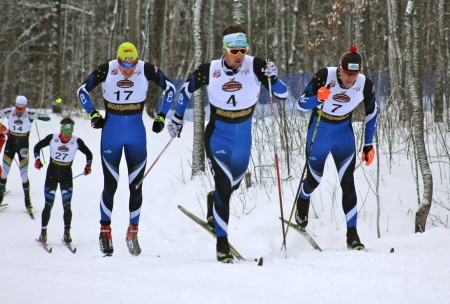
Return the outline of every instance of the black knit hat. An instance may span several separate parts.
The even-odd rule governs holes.
[[[339,67],[349,73],[358,73],[361,71],[362,67],[362,60],[360,55],[358,52],[358,48],[355,46],[351,46],[350,49],[342,54],[340,60]]]

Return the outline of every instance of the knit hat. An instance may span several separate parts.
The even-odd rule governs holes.
[[[134,67],[138,62],[139,58],[138,53],[136,48],[133,44],[129,42],[125,42],[120,45],[117,52],[117,59],[120,64],[125,67]]]
[[[341,68],[345,71],[349,73],[358,73],[361,71],[362,67],[362,60],[360,55],[358,52],[358,48],[355,46],[351,46],[349,50],[345,52],[341,55],[339,66]]]
[[[16,106],[21,107],[26,107],[27,105],[27,98],[25,97],[26,96],[20,95],[16,97],[16,101],[15,102]]]
[[[234,33],[226,35],[223,38],[223,48],[231,49],[234,48],[247,48],[248,46],[246,34],[242,33]]]

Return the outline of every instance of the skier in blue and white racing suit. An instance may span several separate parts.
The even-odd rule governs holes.
[[[205,131],[204,142],[208,164],[215,181],[215,191],[209,193],[207,197],[208,207],[207,223],[214,228],[217,239],[217,261],[231,263],[233,260],[228,241],[229,204],[231,195],[239,186],[248,167],[250,157],[252,141],[252,115],[258,100],[261,82],[267,88],[270,76],[274,95],[283,99],[287,98],[287,87],[277,76],[277,66],[272,62],[266,62],[259,58],[247,55],[248,47],[245,29],[235,23],[226,27],[223,32],[223,58],[201,65],[191,74],[184,84],[179,93],[175,113],[168,125],[168,129],[172,137],[179,135],[183,125],[183,116],[187,105],[194,91],[206,85],[210,103],[210,120]]]
[[[164,100],[160,114],[153,124],[153,131],[159,133],[164,127],[164,118],[170,107],[176,89],[172,83],[157,66],[139,60],[137,49],[133,44],[126,42],[119,46],[116,60],[110,61],[97,67],[82,84],[78,90],[77,94],[84,108],[91,117],[92,128],[102,128],[101,145],[101,153],[104,178],[104,187],[100,202],[101,218],[101,227],[99,240],[101,252],[109,255],[113,253],[113,248],[110,225],[115,193],[117,189],[119,174],[119,166],[123,149],[128,168],[130,197],[129,201],[130,221],[126,238],[128,249],[132,255],[139,255],[141,251],[137,237],[138,227],[142,201],[142,184],[136,188],[137,185],[143,177],[147,160],[146,133],[142,118],[142,114],[150,80],[154,82],[164,91]],[[101,83],[106,114],[105,118],[97,111],[88,93]]]
[[[329,67],[319,70],[307,86],[297,103],[298,109],[304,111],[312,110],[308,131],[306,147],[307,165],[307,176],[301,183],[300,192],[296,202],[297,206],[295,218],[300,227],[305,228],[308,223],[308,216],[310,201],[310,196],[319,184],[323,175],[324,166],[327,156],[331,153],[338,171],[342,190],[342,205],[346,217],[347,231],[347,245],[349,249],[364,249],[357,232],[357,199],[354,182],[354,175],[356,157],[354,133],[351,123],[352,112],[360,102],[364,102],[365,114],[365,134],[362,161],[366,161],[366,165],[370,165],[374,159],[375,153],[373,146],[373,137],[376,129],[377,111],[373,82],[360,73],[362,68],[362,59],[356,47],[352,47],[341,56],[339,67]],[[314,140],[314,133],[317,128]]]

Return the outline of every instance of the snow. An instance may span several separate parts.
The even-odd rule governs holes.
[[[370,167],[360,166],[355,173],[359,204],[358,232],[369,251],[363,252],[347,251],[345,243],[345,220],[339,199],[333,201],[332,196],[340,197],[334,164],[329,160],[321,185],[313,195],[313,213],[308,228],[324,252],[315,251],[296,231],[289,230],[287,237],[287,252],[280,250],[282,241],[279,200],[276,185],[269,186],[257,184],[248,189],[242,188],[233,195],[229,231],[229,240],[248,261],[231,265],[218,263],[215,258],[215,241],[200,227],[178,210],[178,203],[204,219],[206,210],[206,193],[212,189],[212,179],[209,173],[191,179],[192,123],[186,122],[181,137],[172,142],[144,181],[144,199],[140,223],[139,239],[143,252],[138,258],[129,255],[125,242],[125,235],[128,224],[128,182],[125,160],[121,165],[121,177],[115,199],[112,222],[112,233],[115,250],[113,257],[103,257],[98,246],[99,222],[99,200],[103,185],[99,148],[100,131],[92,129],[88,120],[76,117],[75,134],[82,138],[94,154],[92,175],[78,177],[74,181],[72,236],[78,251],[73,255],[62,244],[63,225],[61,199],[58,191],[48,229],[48,239],[54,253],[47,254],[35,241],[40,232],[40,218],[44,203],[43,191],[46,167],[38,171],[33,167],[34,157],[30,158],[29,174],[36,219],[31,221],[25,210],[18,168],[13,162],[7,185],[9,192],[4,201],[10,205],[0,211],[0,303],[66,303],[290,303],[350,303],[358,301],[369,303],[448,303],[450,274],[450,231],[444,227],[427,224],[427,232],[414,234],[414,217],[417,204],[415,184],[409,160],[398,158],[389,174],[386,155],[379,151],[381,171],[380,199],[381,203],[380,238],[376,235],[376,199],[368,186],[376,169],[376,162]],[[148,169],[170,139],[166,131],[159,134],[151,132],[152,120],[145,115],[148,143]],[[284,215],[288,219],[299,180],[299,176],[282,183]],[[38,122],[40,137],[59,131],[60,116],[51,115],[51,122]],[[435,181],[435,187],[448,195],[449,171],[447,166]],[[74,175],[82,173],[85,162],[85,156],[78,151],[73,167]],[[433,205],[431,213],[445,219],[445,211]],[[33,124],[30,149],[38,141],[36,128]],[[251,259],[264,256],[264,265],[260,268]],[[47,147],[43,153],[48,163],[49,151]]]

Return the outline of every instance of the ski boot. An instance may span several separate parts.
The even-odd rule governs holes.
[[[352,228],[347,228],[347,235],[346,233],[347,241],[347,248],[353,250],[364,250],[365,248],[364,244],[362,244],[359,238],[356,227],[350,227]]]
[[[127,246],[131,255],[136,256],[140,255],[141,253],[141,249],[139,245],[137,233],[138,233],[138,225],[129,224],[129,225],[126,236],[126,240]]]
[[[70,228],[65,228],[63,238],[64,243],[68,245],[69,245],[73,242],[72,241],[70,233]]]
[[[42,228],[41,231],[41,233],[39,237],[39,242],[44,245],[47,244],[47,230],[46,228]]]
[[[210,228],[214,231],[215,231],[214,218],[213,212],[214,198],[214,191],[212,191],[207,194],[207,223]]]
[[[24,200],[25,204],[25,206],[27,210],[28,213],[33,213],[33,208],[30,197],[28,196],[26,196]]]
[[[308,224],[308,215],[309,211],[310,199],[309,198],[305,200],[299,196],[297,200],[297,209],[295,214],[295,218],[298,226],[301,228],[305,229]]]
[[[100,251],[106,255],[111,256],[114,250],[113,247],[111,229],[110,225],[101,225],[100,233],[99,237]]]
[[[234,258],[231,252],[227,237],[217,237],[216,252],[216,256],[218,261],[224,263],[233,263]]]

